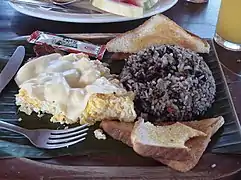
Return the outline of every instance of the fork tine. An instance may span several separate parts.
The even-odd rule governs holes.
[[[80,129],[82,130],[67,133],[63,134],[64,133],[60,134],[53,134],[51,133],[50,137],[51,139],[64,138],[76,135],[87,131],[89,128],[84,128],[86,129]]]
[[[83,124],[85,125],[75,127],[73,128],[66,129],[60,130],[54,130],[50,133],[53,134],[60,134],[67,133],[79,130],[88,126],[90,124]]]
[[[87,135],[87,133],[82,133],[84,134],[79,134],[79,135],[66,138],[60,139],[48,139],[48,143],[47,141],[48,144],[63,143],[75,140],[83,137]]]
[[[75,141],[70,142],[61,144],[47,144],[46,147],[48,149],[55,149],[60,148],[67,147],[71,145],[73,145],[80,142],[85,140],[86,138],[85,137],[80,139],[79,139]]]

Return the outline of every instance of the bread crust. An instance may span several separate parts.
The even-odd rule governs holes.
[[[115,121],[105,120],[107,121],[103,121],[100,123],[100,127],[110,136],[114,139],[121,141],[125,144],[126,144],[130,147],[132,147],[131,138],[131,132],[134,126],[134,123],[132,123],[122,122],[122,123]],[[120,124],[121,126],[119,126]]]

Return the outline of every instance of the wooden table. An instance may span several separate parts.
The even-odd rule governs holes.
[[[19,13],[14,10],[10,7],[6,1],[0,3],[0,15],[1,19],[0,34],[4,38],[15,37],[15,36],[31,34],[33,31],[38,30],[46,31],[56,33],[75,33],[85,32],[89,33],[93,32],[112,32],[110,33],[119,32],[124,32],[128,30],[132,29],[143,23],[145,19],[141,20],[127,22],[121,23],[111,23],[89,24],[81,24],[73,23],[57,22],[30,17]],[[179,0],[179,2],[172,8],[168,11],[164,13],[166,15],[183,27],[200,36],[204,38],[212,38],[214,33],[218,14],[218,10],[220,5],[221,0],[212,0],[207,4],[201,4],[203,5],[186,3],[185,0]]]
[[[241,177],[238,172],[241,170],[241,157],[237,156],[227,156],[223,155],[220,163],[226,163],[225,169],[217,167],[215,171],[216,175],[210,174],[201,174],[197,172],[187,174],[183,173],[178,173],[173,171],[163,172],[156,169],[156,174],[149,175],[144,172],[140,172],[136,174],[131,172],[123,171],[127,169],[121,167],[117,169],[111,167],[104,170],[91,166],[85,166],[84,173],[79,173],[79,170],[78,166],[69,166],[65,167],[53,165],[52,164],[67,163],[65,164],[77,165],[80,161],[84,162],[86,158],[80,157],[64,157],[43,161],[51,164],[46,164],[22,158],[4,159],[0,160],[1,165],[0,172],[0,179],[38,179],[42,180],[49,179],[61,179],[103,179],[103,177],[117,179],[123,179],[124,174],[129,179],[139,179],[141,173],[143,175],[142,179],[150,179],[151,176],[154,179],[199,179],[208,179],[209,175],[218,179],[240,179]],[[98,24],[79,24],[49,21],[26,16],[15,11],[5,2],[0,5],[0,18],[1,22],[0,27],[0,38],[10,38],[29,34],[36,30],[40,30],[57,33],[112,32],[122,32],[136,27],[145,20],[140,20],[122,23]],[[204,38],[212,38],[214,34],[220,2],[222,0],[209,0],[209,3],[200,5],[187,3],[183,0],[179,0],[178,4],[168,11],[164,13],[166,15],[183,27],[196,34]],[[236,59],[241,59],[241,53],[235,53],[227,51],[220,47],[216,46],[219,58],[222,63],[227,80],[239,118],[241,118],[241,93],[240,89],[241,85],[241,79],[234,73],[240,73],[241,63],[237,63]],[[214,157],[205,157],[210,160]],[[228,170],[232,168],[232,172]],[[129,178],[131,174],[133,178]]]

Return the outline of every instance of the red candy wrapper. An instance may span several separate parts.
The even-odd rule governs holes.
[[[105,45],[100,45],[100,46],[89,43],[87,43],[76,40],[66,37],[53,34],[39,31],[35,31],[35,32],[31,34],[29,38],[26,40],[30,43],[41,45],[42,45],[46,44],[58,49],[71,53],[79,53],[81,52],[87,54],[92,57],[94,57],[98,59],[102,59],[106,50],[106,49]]]

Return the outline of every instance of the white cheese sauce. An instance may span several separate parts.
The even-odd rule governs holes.
[[[84,110],[91,95],[97,93],[121,93],[127,91],[118,84],[113,83],[108,79],[111,77],[109,69],[100,62],[98,60],[92,61],[84,54],[71,54],[64,56],[56,53],[44,56],[32,60],[21,67],[16,76],[15,80],[19,88],[26,90],[29,96],[37,99],[43,102],[54,102],[65,116],[70,119],[75,120],[79,117]]]

